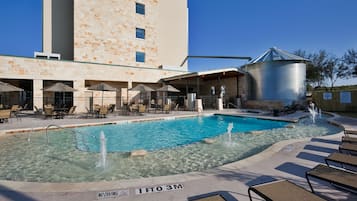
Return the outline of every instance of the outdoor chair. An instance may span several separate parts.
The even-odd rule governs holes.
[[[342,142],[351,143],[355,143],[356,145],[357,141],[357,135],[356,137],[342,136]]]
[[[300,201],[304,200],[313,201],[321,201],[325,200],[321,198],[305,189],[305,188],[299,186],[289,181],[285,180],[277,180],[279,181],[275,181],[256,185],[249,187],[248,192],[249,197],[250,201],[252,201],[252,197],[251,192],[252,191],[264,199],[270,201]]]
[[[140,104],[138,108],[138,112],[141,113],[145,113],[146,111],[146,106],[141,104]]]
[[[168,114],[169,112],[170,114],[170,105],[169,104],[165,104],[163,108],[163,112]]]
[[[115,109],[115,104],[109,104],[108,111],[109,113],[113,113]]]
[[[35,115],[42,115],[43,111],[44,110],[40,109],[36,106],[34,106],[35,111],[34,112]]]
[[[68,112],[64,114],[67,116],[74,116],[75,114],[75,112],[76,106],[72,106],[68,111]]]
[[[91,117],[93,117],[95,113],[93,113],[95,112],[90,110],[90,109],[87,108],[89,107],[85,107],[86,111],[87,111],[86,114],[86,118]]]
[[[353,155],[357,155],[357,144],[343,142],[343,143],[339,145],[339,151],[342,152],[348,153]]]
[[[21,109],[22,109],[19,105],[12,105],[11,110],[11,115],[15,116],[16,118],[18,113]]]
[[[319,164],[310,170],[306,172],[305,176],[310,187],[312,192],[314,193],[314,190],[311,183],[310,179],[313,178],[325,181],[330,183],[336,186],[339,186],[346,190],[351,191],[349,192],[355,193],[357,189],[357,174],[356,174],[352,172],[342,170],[331,167],[325,165]]]
[[[11,111],[10,109],[6,109],[4,110],[0,110],[0,122],[3,123],[8,122],[8,121],[11,116]]]
[[[108,113],[108,109],[107,106],[103,106],[99,108],[99,110],[98,117],[101,118],[105,118]]]
[[[58,117],[58,114],[54,111],[54,107],[52,106],[45,105],[44,110],[44,115],[45,119],[49,117],[51,118],[56,117]]]
[[[331,154],[327,157],[325,159],[326,164],[329,166],[331,165],[331,162],[341,164],[342,168],[348,169],[344,167],[347,165],[348,166],[353,166],[356,168],[357,166],[357,156],[350,155],[336,152]],[[353,170],[351,171],[357,170],[349,167],[348,170]]]

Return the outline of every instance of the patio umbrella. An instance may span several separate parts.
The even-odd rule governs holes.
[[[65,92],[72,92],[77,91],[77,90],[61,82],[58,82],[50,86],[43,89],[43,91],[50,92],[62,92],[63,94],[63,105],[65,102]]]
[[[141,98],[141,93],[145,93],[155,91],[155,90],[150,87],[147,86],[143,84],[139,84],[133,88],[129,89],[131,91],[139,91],[140,93],[140,100]]]
[[[0,80],[0,93],[11,92],[17,92],[24,91],[23,89],[19,88],[8,83],[2,82]],[[0,100],[1,102],[2,104],[2,100]]]
[[[166,85],[162,87],[156,90],[156,91],[169,92],[179,92],[181,91],[177,89],[171,85]]]
[[[171,85],[166,85],[162,87],[156,90],[156,91],[163,92],[163,99],[165,98],[164,96],[164,92],[179,92],[181,91],[177,89]]]
[[[23,89],[19,88],[8,83],[2,82],[0,80],[0,92],[13,92],[20,91],[24,91]]]
[[[133,88],[129,89],[129,90],[133,91],[148,92],[155,91],[155,90],[143,84],[140,84],[138,85]]]
[[[117,88],[115,88],[108,84],[101,82],[103,83],[96,84],[89,87],[88,86],[88,90],[101,91],[102,91],[102,106],[103,104],[103,95],[104,91],[117,91]]]

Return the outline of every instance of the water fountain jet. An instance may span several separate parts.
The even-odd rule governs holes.
[[[228,138],[228,142],[231,143],[232,141],[232,137],[231,132],[233,128],[233,123],[231,123],[233,122],[229,123],[227,128]]]
[[[100,136],[100,161],[98,163],[97,167],[105,168],[107,164],[106,159],[107,152],[106,145],[106,140],[105,135],[103,131],[101,131]]]

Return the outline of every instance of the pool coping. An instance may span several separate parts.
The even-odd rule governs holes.
[[[201,115],[197,114],[189,114],[173,116],[165,117],[158,117],[142,118],[127,120],[116,120],[101,122],[88,123],[68,124],[60,126],[53,124],[51,124],[45,127],[26,128],[12,129],[4,130],[0,130],[0,136],[22,133],[37,131],[45,131],[46,129],[53,130],[63,128],[72,128],[90,126],[95,126],[117,124],[129,123],[142,122],[152,121],[165,120],[179,118],[186,118],[200,116],[204,116],[211,115],[211,113],[206,113]],[[54,127],[49,127],[52,126]]]
[[[0,180],[0,190],[4,187],[14,190],[25,192],[44,192],[48,193],[69,192],[78,192],[101,191],[111,189],[126,189],[140,186],[165,184],[170,183],[176,183],[192,181],[206,177],[213,176],[224,170],[236,170],[256,163],[278,152],[286,146],[295,143],[309,141],[312,137],[307,138],[295,139],[281,141],[273,144],[261,152],[247,158],[218,167],[199,172],[192,172],[174,175],[161,176],[144,178],[110,181],[87,182],[71,183],[61,183],[39,182],[28,182],[18,181]],[[332,120],[339,115],[332,113],[330,113],[333,117],[327,119],[327,121],[336,125],[337,126],[344,128],[340,123]],[[324,136],[320,136],[321,138],[326,139],[334,138],[342,133],[340,133]],[[182,115],[189,117],[198,115]],[[157,117],[158,120],[166,118]],[[105,122],[97,123],[99,126]],[[126,121],[117,121],[121,123]],[[134,121],[138,121],[141,119],[137,119]],[[143,120],[147,122],[147,119]]]

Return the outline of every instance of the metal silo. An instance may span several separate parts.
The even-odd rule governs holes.
[[[265,53],[253,60],[245,66],[249,76],[249,84],[250,88],[248,98],[252,100],[267,100],[282,101],[286,106],[296,101],[304,100],[305,94],[306,64],[307,60],[301,57],[289,53],[274,47],[269,49]]]

